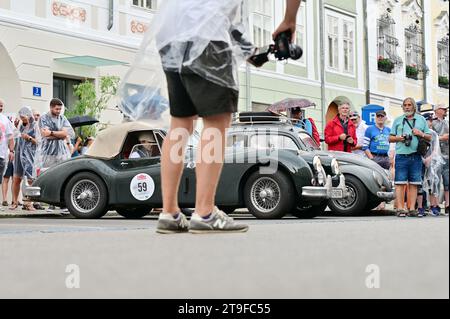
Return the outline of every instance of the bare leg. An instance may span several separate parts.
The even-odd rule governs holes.
[[[405,209],[405,203],[404,199],[405,195],[405,189],[406,185],[397,185],[395,186],[396,194],[396,201],[397,205],[396,205],[398,210],[402,210]]]
[[[12,189],[12,198],[13,204],[17,205],[18,201],[18,200],[22,178],[17,176],[13,176]]]
[[[184,165],[183,161],[185,148],[190,134],[192,134],[194,122],[197,117],[181,118],[172,117],[170,130],[163,144],[161,164],[161,179],[163,199],[163,211],[167,213],[176,214],[180,212],[180,209],[178,205],[178,191],[181,177]],[[183,129],[186,134],[181,134]]]
[[[7,197],[9,182],[10,178],[9,177],[5,177],[3,178],[2,189],[2,193],[3,201],[7,201]]]
[[[196,205],[195,210],[198,215],[205,216],[211,213],[215,205],[215,197],[216,191],[223,165],[224,153],[225,147],[226,129],[230,126],[231,120],[231,112],[219,115],[203,118],[204,126],[201,139],[201,147],[199,147],[197,156],[196,177],[197,184],[196,187]]]
[[[445,207],[449,207],[450,202],[449,201],[449,191],[445,191],[444,193],[445,197]]]
[[[418,186],[416,185],[411,185],[410,183],[408,193],[408,206],[409,210],[415,210],[415,206],[417,199],[417,190]]]
[[[438,198],[436,196],[432,195],[430,195],[430,203],[431,207],[435,207],[439,205],[438,200]]]
[[[423,195],[421,194],[419,195],[417,195],[417,201],[418,209],[424,208],[423,207]]]

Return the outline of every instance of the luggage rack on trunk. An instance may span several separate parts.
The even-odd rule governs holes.
[[[296,127],[301,129],[305,129],[303,122],[297,122],[297,120],[293,119],[281,114],[277,114],[270,112],[242,112],[233,116],[232,124],[233,126],[248,125],[272,124],[273,125],[285,125],[290,126],[290,128]]]

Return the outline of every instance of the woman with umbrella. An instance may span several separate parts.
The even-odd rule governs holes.
[[[282,112],[290,113],[290,116],[293,121],[294,128],[295,127],[303,129],[314,139],[316,143],[320,146],[320,136],[314,121],[312,118],[306,118],[304,115],[304,109],[308,107],[315,106],[316,104],[306,99],[300,98],[289,98],[282,101],[272,104],[267,110],[273,113],[278,114]]]

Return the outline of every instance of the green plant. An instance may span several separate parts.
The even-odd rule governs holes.
[[[378,59],[378,68],[379,70],[384,72],[391,73],[394,68],[395,65],[394,64],[389,58],[385,58],[381,56]]]
[[[449,78],[446,76],[439,76],[438,81],[439,82],[439,86],[445,88],[449,88]]]
[[[107,106],[111,98],[116,95],[119,81],[119,77],[115,76],[105,76],[100,78],[99,87],[99,94],[97,95],[95,84],[88,80],[78,85],[74,85],[74,94],[78,97],[78,101],[71,109],[67,110],[65,115],[68,118],[76,116],[80,116],[87,115],[92,117],[98,119],[102,112]],[[81,136],[85,137],[90,136],[95,136],[97,132],[97,128],[94,124],[90,126],[84,126],[80,128],[81,132]]]
[[[416,65],[407,65],[406,68],[406,76],[409,78],[417,79],[419,71]]]

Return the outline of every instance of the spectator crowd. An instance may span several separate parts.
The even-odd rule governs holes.
[[[390,172],[394,180],[396,196],[395,206],[398,217],[425,217],[427,208],[432,216],[449,215],[449,123],[447,117],[448,107],[442,104],[436,105],[433,112],[429,112],[422,114],[418,111],[417,104],[413,98],[406,98],[402,103],[403,115],[395,118],[391,127],[386,126],[387,115],[384,109],[376,112],[375,125],[367,126],[356,111],[351,112],[349,103],[344,103],[338,106],[338,113],[335,118],[326,125],[324,133],[325,141],[329,150],[349,152],[366,157]],[[445,201],[445,206],[442,211],[439,205]],[[378,208],[384,210],[384,202]]]
[[[427,210],[432,216],[449,215],[449,123],[447,117],[448,107],[442,104],[436,105],[433,112],[420,113],[414,98],[406,98],[402,104],[403,114],[393,120],[392,126],[387,125],[387,113],[383,110],[375,112],[375,125],[367,125],[358,112],[352,109],[350,103],[341,103],[338,107],[338,114],[326,124],[324,131],[324,141],[330,151],[346,152],[365,157],[375,162],[390,173],[394,181],[396,196],[394,206],[398,217],[425,217]],[[84,138],[76,135],[74,130],[64,114],[64,106],[61,100],[54,98],[49,102],[49,111],[41,116],[39,112],[28,107],[21,108],[15,116],[4,116],[5,102],[0,98],[0,182],[2,186],[3,206],[10,206],[11,211],[21,206],[26,210],[44,209],[39,203],[20,203],[21,188],[31,184],[39,174],[51,167],[69,158],[85,154],[94,139],[90,137]],[[300,109],[293,109],[291,115],[294,124],[307,131],[316,142],[320,145],[320,136],[313,118],[306,118]],[[11,204],[7,202],[9,188],[13,198]],[[386,204],[382,203],[377,209],[384,209]],[[49,211],[56,209],[50,205]],[[445,206],[441,209],[443,202]]]
[[[21,205],[23,210],[34,211],[44,209],[40,203],[33,203],[28,201],[20,202],[22,189],[33,182],[40,174],[49,168],[67,159],[84,154],[93,141],[93,137],[87,137],[84,141],[80,136],[76,137],[75,132],[68,120],[64,115],[64,104],[60,99],[54,98],[49,102],[49,111],[42,115],[36,110],[26,107],[21,108],[16,115],[5,116],[6,105],[4,101],[0,98],[0,184],[2,184],[2,192],[3,200],[1,205],[15,211]],[[10,189],[12,201],[8,203],[8,193]],[[50,205],[47,211],[51,211],[56,208]]]

